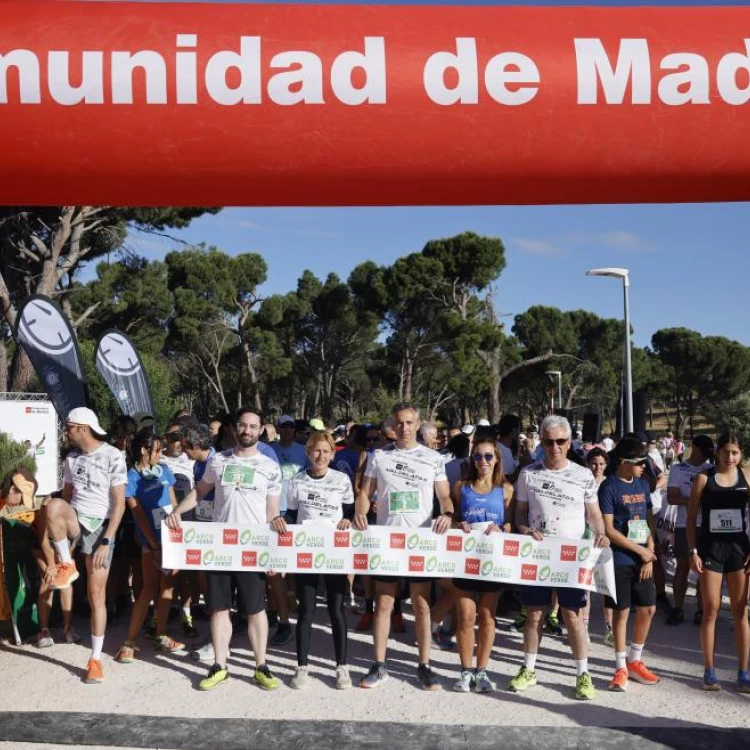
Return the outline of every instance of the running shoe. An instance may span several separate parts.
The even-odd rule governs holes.
[[[462,669],[459,677],[453,684],[452,688],[454,692],[469,693],[474,683],[474,676],[472,670],[468,669]]]
[[[704,668],[703,685],[703,690],[708,691],[719,691],[721,688],[714,668]]]
[[[405,633],[407,628],[406,627],[406,623],[401,612],[393,612],[391,616],[391,633]]]
[[[135,659],[135,652],[137,649],[135,643],[126,641],[119,649],[115,657],[115,661],[122,664],[127,664],[132,663]]]
[[[254,675],[255,682],[264,690],[271,691],[279,688],[281,683],[279,679],[272,674],[267,665],[263,664],[256,668]]]
[[[421,688],[427,691],[437,691],[441,689],[441,686],[438,678],[428,664],[423,664],[418,667],[417,673]]]
[[[483,669],[477,671],[475,677],[475,693],[490,693],[495,691],[496,687],[495,682],[491,681],[485,670]]]
[[[40,631],[34,643],[37,648],[46,648],[50,647],[54,645],[54,641],[50,633],[49,629],[45,628]]]
[[[379,687],[388,680],[388,674],[387,669],[384,664],[373,663],[367,675],[361,679],[359,684],[361,688],[371,689]]]
[[[563,636],[563,630],[560,624],[558,613],[549,611],[546,616],[545,621],[546,628],[551,635],[558,636]]]
[[[211,641],[209,641],[191,652],[191,657],[197,660],[209,662],[213,662],[215,657],[213,645]]]
[[[537,682],[536,672],[529,669],[523,666],[515,677],[511,679],[508,685],[508,689],[513,692],[524,692],[527,688],[535,686]]]
[[[700,626],[702,622],[703,613],[701,609],[698,609],[695,613],[693,619],[693,624],[697,626]]]
[[[615,671],[615,673],[608,685],[608,690],[615,692],[624,692],[627,690],[628,682],[628,670],[625,668],[620,668]]]
[[[336,667],[335,689],[344,690],[352,687],[352,682],[347,665],[340,665]]]
[[[198,687],[200,690],[205,691],[213,689],[218,685],[229,680],[229,673],[227,668],[215,663],[208,672],[207,676],[200,681]]]
[[[518,632],[522,632],[524,631],[527,618],[527,612],[526,608],[522,608],[518,616],[510,626],[509,626],[511,630]]]
[[[605,646],[612,648],[614,648],[614,634],[611,625],[607,624],[606,629],[605,635],[603,641]]]
[[[270,645],[273,647],[281,647],[291,642],[294,638],[294,634],[291,626],[289,622],[282,622],[279,623],[276,631],[270,640]]]
[[[199,637],[199,631],[195,627],[193,621],[193,617],[190,615],[185,615],[184,613],[182,621],[182,629],[183,633],[186,638],[193,639]]]
[[[684,614],[683,610],[675,607],[673,607],[671,612],[665,621],[667,625],[672,626],[677,626],[683,624],[684,620]]]
[[[661,679],[648,669],[643,661],[635,661],[627,664],[627,668],[630,678],[644,685],[652,685],[657,684]]]
[[[169,653],[176,653],[184,650],[184,644],[176,641],[169,636],[164,634],[156,636],[155,647],[157,651]]]
[[[586,671],[577,677],[575,697],[578,700],[594,700],[596,693],[591,676]]]
[[[67,563],[63,563],[59,565],[54,579],[51,584],[51,589],[59,590],[69,588],[79,577],[79,573],[73,561]]]
[[[750,673],[746,670],[739,670],[738,672],[737,689],[739,693],[745,694],[750,693]]]
[[[310,678],[308,674],[308,666],[298,666],[294,675],[290,683],[290,688],[297,690],[302,689],[308,686],[310,682]]]
[[[452,650],[455,644],[451,635],[440,628],[432,632],[431,641],[432,645],[444,651]]]
[[[374,612],[365,611],[361,616],[355,627],[356,632],[367,632],[371,630],[373,625],[374,617]]]
[[[100,660],[91,658],[88,663],[86,673],[84,680],[85,684],[95,684],[102,683],[105,678],[102,663]]]
[[[64,636],[67,644],[76,644],[81,643],[82,639],[80,635],[72,625],[64,626]]]

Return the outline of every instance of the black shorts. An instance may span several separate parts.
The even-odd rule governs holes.
[[[245,572],[221,571],[207,571],[206,576],[207,580],[208,602],[210,610],[215,611],[230,610],[232,606],[233,590],[237,588],[239,609],[241,616],[245,617],[259,613],[265,609],[265,573],[254,571]]]
[[[617,603],[609,596],[604,597],[604,607],[620,611],[628,609],[632,606],[639,607],[650,607],[656,604],[656,590],[653,577],[642,581],[639,578],[641,566],[637,565],[616,565],[614,568]]]
[[[541,586],[520,586],[522,605],[528,607],[546,607],[551,604],[553,591],[557,592],[559,606],[563,608],[577,611],[585,607],[587,600],[587,591],[579,589],[562,587],[558,588]]]
[[[688,545],[686,530],[685,528],[675,528],[674,533],[674,543],[673,545],[674,555],[676,559],[689,557],[690,553]]]
[[[462,591],[479,594],[490,593],[495,593],[499,594],[500,590],[503,585],[501,582],[460,578],[455,578],[452,582],[456,588]]]
[[[410,577],[396,576],[376,575],[372,575],[372,578],[375,583],[393,583],[400,584],[399,588],[406,588],[406,586],[412,583],[431,583],[438,580],[437,578],[429,577]]]
[[[750,551],[750,540],[745,536],[742,541],[715,541],[699,547],[699,554],[705,569],[715,573],[725,574],[735,572],[743,569],[745,560]]]

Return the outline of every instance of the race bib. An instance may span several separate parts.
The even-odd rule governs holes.
[[[558,518],[556,517],[546,516],[542,515],[539,520],[539,531],[541,531],[544,536],[555,537],[559,536],[558,529]]]
[[[710,531],[713,533],[736,533],[742,531],[742,511],[737,508],[732,509],[710,509]]]
[[[628,521],[628,530],[627,537],[629,540],[641,545],[646,543],[650,533],[650,530],[647,521],[642,519],[638,520],[633,520]]]
[[[391,491],[388,496],[389,504],[389,514],[400,514],[418,512],[420,508],[419,492],[414,489],[409,491]]]
[[[154,528],[159,529],[163,520],[168,516],[172,509],[171,506],[165,507],[160,506],[152,509],[151,511]]]
[[[228,486],[240,489],[253,489],[254,485],[255,471],[254,467],[236,463],[228,463],[223,469],[221,482],[222,486]]]
[[[78,517],[79,524],[89,533],[94,532],[101,527],[105,519],[79,514]]]
[[[204,499],[200,501],[195,510],[196,520],[203,521],[213,521],[213,502]]]

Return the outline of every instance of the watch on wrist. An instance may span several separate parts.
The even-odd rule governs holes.
[[[105,536],[101,540],[101,542],[100,542],[102,546],[113,546],[112,543],[111,539]]]
[[[454,512],[452,511],[445,511],[441,514],[448,517],[452,519],[454,519]]]

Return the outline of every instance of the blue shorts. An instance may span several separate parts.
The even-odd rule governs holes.
[[[522,605],[528,607],[541,607],[550,606],[552,599],[552,592],[556,590],[559,605],[563,608],[577,611],[585,607],[587,600],[587,591],[579,589],[559,587],[561,588],[538,586],[520,586],[521,601]]]

